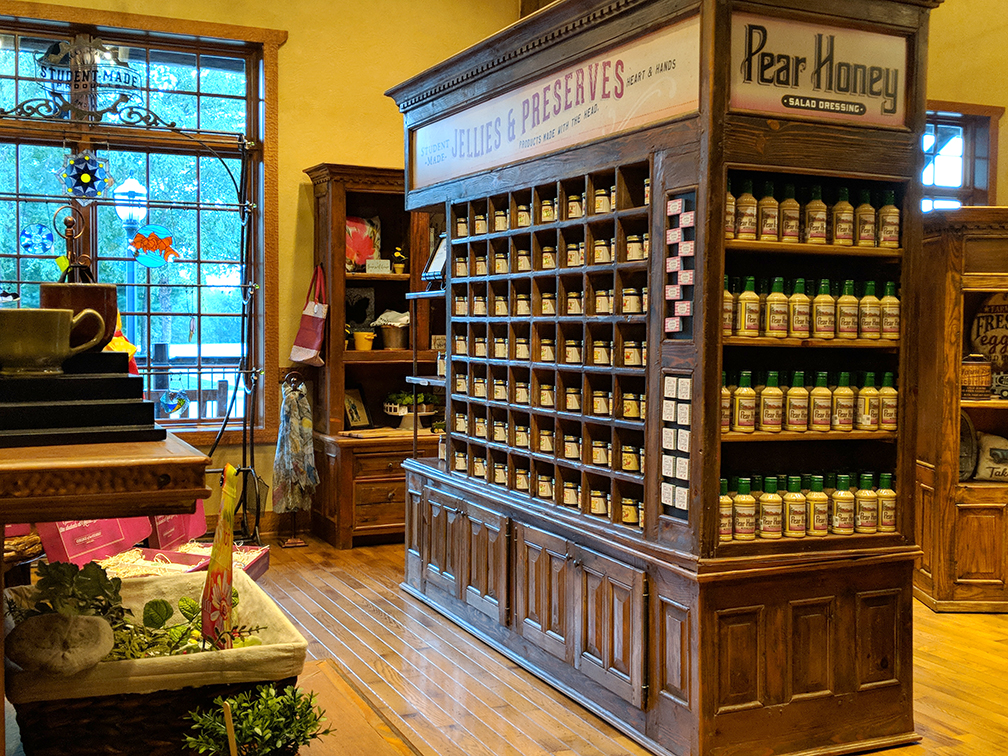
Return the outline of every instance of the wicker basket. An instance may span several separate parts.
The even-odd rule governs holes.
[[[97,754],[149,756],[189,755],[182,742],[192,723],[184,718],[191,709],[208,707],[216,696],[236,694],[270,681],[281,688],[295,683],[304,663],[307,643],[272,600],[240,570],[234,570],[234,582],[241,598],[237,618],[240,623],[261,625],[263,645],[215,652],[104,663],[70,678],[15,672],[7,677],[7,698],[15,705],[25,755],[91,756]],[[123,581],[123,603],[141,617],[144,602],[159,596],[175,606],[179,596],[186,595],[199,599],[206,573],[195,573],[168,577],[141,578]],[[15,595],[28,589],[16,588],[7,592]]]

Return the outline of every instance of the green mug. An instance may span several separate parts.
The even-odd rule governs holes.
[[[72,309],[40,309],[20,308],[16,309],[0,309],[0,374],[9,375],[62,374],[62,365],[67,359],[96,345],[104,337],[105,323],[101,315],[93,309],[84,309],[75,316]],[[77,326],[88,322],[92,323],[93,335],[83,343],[71,348],[71,333]]]

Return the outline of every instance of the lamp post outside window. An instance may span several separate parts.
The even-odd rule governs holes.
[[[142,184],[131,176],[116,188],[112,193],[115,205],[115,210],[125,230],[127,249],[132,245],[132,241],[148,213],[146,203],[148,192]],[[126,286],[126,309],[131,312],[137,311],[135,298],[136,264],[135,259],[129,259],[126,268],[127,275]],[[135,315],[131,314],[123,318],[124,335],[132,342],[139,345],[135,324]]]

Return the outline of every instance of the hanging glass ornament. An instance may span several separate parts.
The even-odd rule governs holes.
[[[33,224],[23,228],[19,236],[19,244],[21,249],[24,254],[41,256],[49,254],[53,247],[54,243],[54,237],[51,229],[47,226],[40,224]]]
[[[79,153],[67,153],[63,167],[57,171],[57,176],[66,194],[75,198],[82,205],[87,205],[94,199],[102,196],[106,189],[111,189],[115,182],[109,171],[107,159],[98,157],[93,151],[85,150]]]
[[[136,261],[149,268],[157,268],[168,264],[173,257],[179,257],[179,253],[172,248],[172,232],[163,226],[155,224],[149,224],[140,228],[135,235],[131,243]]]
[[[182,389],[173,389],[167,391],[160,396],[159,403],[162,409],[167,415],[171,415],[177,412],[184,412],[189,405],[190,401],[186,392]]]

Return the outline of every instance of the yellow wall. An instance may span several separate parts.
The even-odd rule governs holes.
[[[930,29],[927,96],[931,99],[1008,107],[1008,92],[1002,72],[1004,48],[1008,40],[1008,19],[1005,15],[1005,0],[947,0],[931,14]],[[1003,117],[1000,124],[997,191],[1001,204],[1008,203],[1008,122]]]

